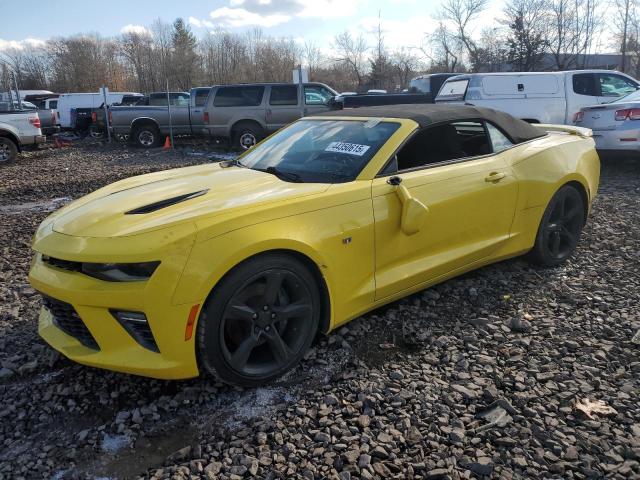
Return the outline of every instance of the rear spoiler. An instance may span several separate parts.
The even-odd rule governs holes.
[[[573,126],[550,124],[530,124],[533,126],[545,130],[549,132],[556,132],[583,137],[587,138],[592,136],[592,130],[587,128]]]

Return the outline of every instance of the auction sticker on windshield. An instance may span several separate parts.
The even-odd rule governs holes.
[[[366,145],[356,144],[344,142],[331,142],[325,149],[325,151],[331,152],[351,154],[352,155],[361,156],[365,154],[370,147],[371,146]]]

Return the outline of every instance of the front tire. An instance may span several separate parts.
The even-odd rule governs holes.
[[[582,196],[576,188],[570,185],[565,185],[556,192],[549,202],[541,221],[534,246],[529,255],[530,260],[542,266],[555,266],[562,263],[573,254],[578,244],[585,221],[585,204]]]
[[[16,144],[8,138],[0,137],[0,165],[12,163],[16,159],[18,152]]]
[[[230,384],[251,387],[265,384],[283,375],[298,363],[311,344],[318,328],[320,316],[320,295],[317,283],[305,265],[293,257],[285,254],[269,254],[253,258],[241,264],[229,273],[214,290],[204,307],[198,325],[198,353],[200,366],[208,373]]]

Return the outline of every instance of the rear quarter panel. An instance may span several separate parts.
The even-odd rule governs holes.
[[[553,133],[521,146],[518,155],[511,156],[511,166],[520,184],[517,212],[512,229],[513,240],[520,251],[526,251],[532,247],[542,215],[552,196],[564,185],[571,182],[577,183],[583,187],[589,209],[597,193],[600,174],[600,161],[592,138],[567,134]]]

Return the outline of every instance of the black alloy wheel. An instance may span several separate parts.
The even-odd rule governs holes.
[[[558,190],[552,198],[543,216],[534,247],[531,253],[534,261],[545,266],[553,266],[564,262],[575,250],[578,244],[585,221],[585,205],[582,197],[575,187],[567,185]]]
[[[241,265],[225,278],[205,307],[199,326],[199,351],[201,363],[210,373],[214,373],[225,382],[245,386],[261,385],[280,376],[297,364],[308,348],[318,328],[320,300],[316,282],[305,266],[294,258],[279,253],[253,259]]]

